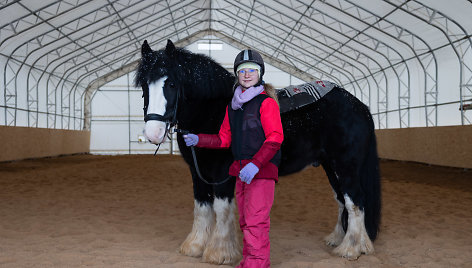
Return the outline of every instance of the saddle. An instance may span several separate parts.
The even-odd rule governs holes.
[[[291,85],[285,88],[281,89],[276,89],[277,95],[279,101],[281,114],[294,110],[295,110],[315,102],[319,100],[329,92],[335,87],[338,87],[338,85],[329,81],[323,81],[319,80],[306,83],[299,85]]]

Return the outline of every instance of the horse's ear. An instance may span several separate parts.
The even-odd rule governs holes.
[[[170,39],[168,39],[165,51],[166,51],[166,54],[171,57],[174,53],[176,49],[175,45],[173,43]]]
[[[152,53],[152,49],[150,47],[147,41],[148,40],[144,40],[144,42],[141,49],[142,57],[144,58],[151,53]]]

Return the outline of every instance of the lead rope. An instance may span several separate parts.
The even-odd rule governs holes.
[[[229,176],[223,180],[219,182],[209,182],[203,178],[203,177],[200,171],[197,160],[195,151],[194,146],[190,146],[195,167],[199,179],[208,185],[219,185],[224,183],[228,181],[232,176]],[[183,135],[189,134],[189,131],[180,129],[175,127],[174,132],[179,133]]]
[[[232,176],[229,176],[223,180],[219,182],[209,182],[203,178],[202,174],[200,173],[200,169],[199,169],[195,151],[194,146],[190,146],[196,171],[199,178],[202,181],[208,185],[220,185],[227,182]],[[174,132],[182,133],[184,134],[187,132],[180,129],[174,129]],[[161,143],[157,145],[157,148],[154,154],[155,157],[162,143]],[[169,129],[167,126],[168,122],[166,125],[166,131],[164,135],[165,137],[167,134]]]
[[[191,150],[195,166],[196,171],[199,178],[205,183],[209,185],[219,185],[224,183],[228,181],[232,176],[229,176],[223,180],[219,182],[209,182],[203,178],[203,177],[200,172],[197,161],[195,151],[194,146],[191,146]]]

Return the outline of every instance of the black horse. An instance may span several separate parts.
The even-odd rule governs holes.
[[[280,176],[297,172],[309,165],[322,165],[327,175],[339,205],[338,221],[332,233],[325,238],[327,245],[335,247],[334,253],[350,259],[357,259],[362,253],[369,254],[374,252],[372,241],[376,238],[379,227],[381,206],[380,177],[373,120],[368,108],[346,90],[337,86],[315,102],[296,109],[286,109],[281,115],[285,138],[282,147],[282,159],[279,169]],[[232,97],[235,77],[207,56],[196,54],[177,47],[169,40],[165,49],[154,52],[145,40],[142,46],[142,57],[136,73],[135,85],[143,88],[145,122],[145,135],[152,143],[159,144],[163,142],[172,126],[178,122],[178,128],[195,133],[217,133],[224,117],[225,109]],[[193,229],[181,246],[180,253],[200,258],[207,263],[228,264],[237,262],[241,255],[241,249],[237,238],[234,199],[235,178],[228,176],[229,167],[233,161],[232,153],[226,149],[216,150],[186,147],[181,134],[176,136],[181,154],[189,166],[192,177],[195,203]]]

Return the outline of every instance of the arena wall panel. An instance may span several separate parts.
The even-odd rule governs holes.
[[[472,168],[472,124],[465,126],[453,126],[431,127],[416,128],[386,129],[376,130],[379,157],[385,159],[419,162],[436,165],[466,168]]]
[[[6,161],[53,156],[86,153],[90,152],[90,131],[65,130],[61,129],[33,128],[23,127],[0,126],[0,161]]]

